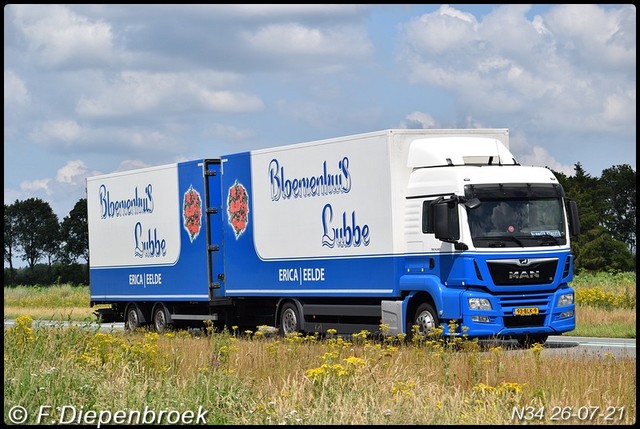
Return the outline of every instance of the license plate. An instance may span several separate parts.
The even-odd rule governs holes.
[[[539,314],[539,308],[535,307],[531,307],[529,308],[515,308],[514,311],[514,315],[518,316],[535,315]]]

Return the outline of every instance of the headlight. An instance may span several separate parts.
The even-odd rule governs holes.
[[[475,310],[492,310],[492,308],[491,304],[489,300],[485,298],[469,298],[468,301],[469,308]]]
[[[568,294],[563,294],[559,296],[557,307],[569,305],[573,304],[574,300],[574,296],[573,292]]]

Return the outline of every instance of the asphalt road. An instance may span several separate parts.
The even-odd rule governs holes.
[[[582,354],[597,357],[603,357],[609,355],[617,358],[619,357],[636,358],[636,339],[602,338],[586,337],[564,336],[550,336],[544,346],[543,354],[567,354],[578,355]],[[46,321],[34,321],[34,326],[67,326],[71,323],[80,326],[105,332],[116,331],[120,331],[124,329],[124,323],[104,323],[100,324],[93,322]],[[498,343],[508,350],[523,350],[518,348],[515,341],[501,341]],[[4,324],[5,328],[12,327],[15,322],[13,319],[5,319]]]
[[[545,345],[545,351],[556,353],[567,351],[578,353],[584,353],[602,356],[609,354],[615,357],[623,357],[636,358],[636,339],[604,338],[562,336],[550,336]]]

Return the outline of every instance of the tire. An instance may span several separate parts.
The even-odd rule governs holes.
[[[418,331],[421,336],[426,337],[432,329],[440,327],[436,311],[432,305],[427,303],[423,303],[418,306],[415,312],[407,331],[411,334],[413,334],[413,325],[418,325]]]
[[[125,314],[125,330],[129,331],[133,331],[141,327],[140,316],[138,307],[134,304],[130,304],[127,308]]]
[[[280,321],[280,326],[279,331],[282,336],[286,336],[295,333],[301,332],[301,325],[300,314],[297,307],[294,303],[288,302],[282,306],[279,319]]]
[[[153,325],[156,332],[162,333],[170,329],[171,325],[168,321],[168,316],[163,305],[159,304],[154,308],[153,315]]]
[[[535,343],[544,344],[548,338],[548,335],[526,335],[528,336],[521,337],[517,339],[519,346],[523,348],[531,348],[531,346]]]

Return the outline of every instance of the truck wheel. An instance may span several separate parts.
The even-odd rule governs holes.
[[[284,336],[301,331],[300,316],[297,308],[295,304],[290,302],[286,302],[283,306],[281,310],[280,317],[280,332],[282,336]]]
[[[135,304],[130,304],[127,308],[125,315],[125,330],[132,331],[140,327],[141,326],[139,314],[139,310]]]
[[[165,309],[163,305],[158,305],[154,308],[153,317],[153,322],[155,330],[159,333],[162,333],[168,330],[170,327]]]
[[[412,325],[409,327],[408,332],[413,333],[413,325],[418,325],[418,330],[419,334],[423,337],[427,336],[431,330],[439,326],[437,314],[433,306],[427,303],[423,303],[418,306],[414,316]]]
[[[526,335],[528,336],[521,337],[517,339],[519,345],[523,348],[529,348],[535,343],[544,344],[548,338],[548,335]]]

